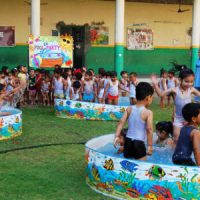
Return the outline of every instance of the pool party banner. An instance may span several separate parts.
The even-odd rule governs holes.
[[[56,37],[58,36],[36,36],[30,35],[29,38],[29,66],[35,68],[52,68],[56,66],[54,65],[59,65],[63,68],[71,68],[73,65],[73,39],[72,37],[68,35],[62,36]]]
[[[127,49],[130,50],[152,50],[153,48],[153,33],[151,29],[144,28],[140,28],[128,27],[127,34]]]

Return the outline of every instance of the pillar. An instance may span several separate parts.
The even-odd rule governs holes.
[[[116,0],[116,8],[115,25],[115,69],[119,78],[120,75],[120,72],[123,70],[124,66],[124,20],[125,4],[125,0]]]
[[[40,34],[40,0],[31,0],[31,34],[34,35],[39,36]]]
[[[200,0],[194,0],[193,9],[193,16],[192,33],[192,69],[195,73],[196,71],[196,63],[198,59],[198,53],[200,45]]]

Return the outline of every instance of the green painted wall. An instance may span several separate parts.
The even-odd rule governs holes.
[[[133,71],[138,73],[139,74],[145,74],[158,73],[160,72],[160,68],[163,67],[166,69],[170,69],[172,66],[171,62],[176,61],[177,63],[184,64],[190,67],[191,63],[190,50],[188,49],[167,49],[159,48],[152,50],[145,51],[139,50],[127,50],[125,47],[124,54],[125,55],[124,62],[124,69],[128,71],[129,72]],[[86,61],[86,65],[90,68],[92,68],[96,70],[100,67],[103,67],[108,70],[114,70],[114,47],[91,47],[88,51]]]
[[[190,66],[191,60],[190,53],[189,49],[157,49],[145,51],[141,51],[127,50],[125,47],[124,54],[125,56],[124,61],[124,69],[129,72],[134,71],[140,74],[144,74],[159,73],[160,68],[163,67],[167,70],[173,66],[169,63],[172,61],[176,61],[181,64],[186,64],[184,65]],[[99,67],[103,67],[107,70],[114,70],[114,47],[92,47],[87,51],[86,62],[86,66],[89,68],[93,68],[96,72]],[[13,68],[20,64],[24,64],[24,65],[28,66],[28,46],[24,46],[8,47],[0,47],[0,67],[5,65]]]
[[[13,68],[20,64],[22,64],[28,66],[28,46],[24,46],[26,45],[22,46],[8,47],[0,47],[0,67],[3,66],[8,66],[9,68]]]

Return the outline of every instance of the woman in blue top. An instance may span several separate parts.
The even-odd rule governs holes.
[[[180,134],[177,145],[176,146],[175,151],[172,158],[174,164],[185,165],[193,166],[195,165],[200,166],[200,130],[199,132],[198,127],[200,124],[200,104],[198,103],[189,103],[184,106],[182,110],[182,114],[184,118],[188,123],[184,126],[181,129]],[[193,161],[191,157],[192,153],[194,153],[195,161],[196,162]]]

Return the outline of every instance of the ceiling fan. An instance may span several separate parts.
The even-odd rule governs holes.
[[[182,4],[182,0],[179,0],[178,4],[179,2],[179,9],[176,11],[179,13],[181,13],[186,12],[191,10],[189,9],[183,9],[185,10],[181,9]]]
[[[24,3],[29,4],[27,5],[31,6],[31,2],[29,1],[24,1]],[[42,3],[39,4],[41,5],[48,5],[48,3],[46,2]]]

